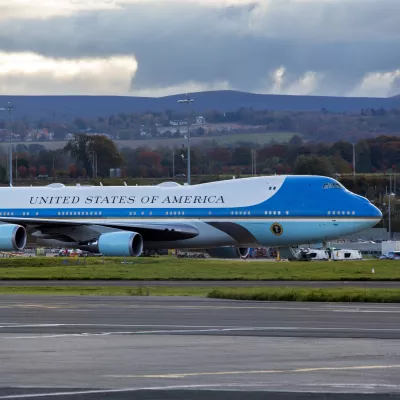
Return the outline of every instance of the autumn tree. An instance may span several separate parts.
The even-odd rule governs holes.
[[[332,176],[333,172],[332,165],[327,157],[309,156],[299,156],[295,164],[294,169],[294,174],[299,175],[313,175]]]
[[[19,178],[20,177],[25,178],[27,176],[28,170],[24,165],[20,165],[22,166],[19,166],[17,170]]]
[[[371,162],[371,157],[369,145],[367,141],[363,140],[362,140],[357,143],[356,150],[356,171],[363,172],[370,172],[372,167]]]
[[[68,142],[64,148],[64,151],[68,154],[75,160],[77,164],[84,168],[88,171],[89,175],[92,175],[93,171],[91,160],[93,156],[93,147],[92,149],[93,136],[89,136],[84,134],[75,134],[73,138]]]
[[[68,171],[68,175],[72,178],[76,178],[77,176],[77,169],[76,165],[72,164],[70,166],[69,164]]]
[[[39,171],[39,175],[46,175],[47,173],[47,169],[44,165],[40,165],[42,166],[39,166],[38,173]]]
[[[341,158],[348,162],[352,162],[353,154],[353,148],[352,144],[345,141],[338,141],[331,146],[330,152],[333,156]]]
[[[100,135],[96,135],[91,137],[89,148],[89,152],[88,156],[90,157],[93,151],[95,155],[97,160],[97,168],[98,175],[103,176],[108,176],[110,168],[121,168],[125,165],[125,161],[121,154],[118,150],[114,142],[105,136]],[[83,166],[88,172],[90,170],[85,166]]]
[[[158,152],[147,150],[139,153],[138,157],[138,161],[139,165],[143,166],[156,168],[160,168],[161,159],[161,155]]]
[[[108,176],[110,168],[121,168],[124,164],[124,160],[113,141],[102,135],[95,135],[91,136],[83,134],[76,134],[72,140],[68,142],[64,149],[76,162],[78,167],[84,168],[89,175],[93,174],[93,160],[96,160],[98,176]]]
[[[33,177],[36,177],[37,175],[37,168],[35,166],[31,166],[29,169],[29,175]]]
[[[235,165],[247,166],[251,164],[251,149],[246,147],[241,146],[243,147],[238,147],[234,149],[233,156],[232,160]]]

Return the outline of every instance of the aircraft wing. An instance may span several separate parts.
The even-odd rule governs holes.
[[[46,228],[53,228],[58,227],[61,229],[69,227],[80,227],[101,226],[120,230],[133,231],[141,234],[144,240],[159,241],[182,240],[196,237],[199,233],[195,227],[189,224],[173,223],[166,223],[144,222],[136,223],[133,220],[131,223],[121,222],[108,222],[105,220],[89,220],[85,221],[79,220],[65,220],[51,219],[29,218],[7,217],[0,217],[0,222],[17,224],[23,226],[29,230],[46,230]]]

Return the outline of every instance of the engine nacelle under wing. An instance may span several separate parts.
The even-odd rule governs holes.
[[[226,247],[219,247],[221,248],[217,248],[207,249],[207,253],[211,256],[210,257],[216,258],[233,259],[238,259],[247,257],[249,253],[250,249],[248,248]]]
[[[14,224],[0,224],[0,251],[6,251],[4,252],[13,251],[22,251],[25,247],[27,240],[27,234],[25,228],[22,226]]]
[[[124,232],[111,232],[102,234],[99,238],[97,244],[98,252],[99,252],[106,256],[113,256],[117,257],[126,256],[138,257],[142,254],[143,248],[143,240],[141,235],[135,232],[122,231]]]

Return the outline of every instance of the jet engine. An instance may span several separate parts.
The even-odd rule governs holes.
[[[22,251],[26,245],[27,239],[27,234],[25,228],[22,226],[14,224],[0,224],[0,251],[6,251],[4,252],[13,251]]]
[[[143,248],[143,240],[141,234],[134,232],[122,231],[120,232],[112,232],[101,234],[98,241],[87,246],[80,246],[80,248],[96,253],[100,253],[106,256],[113,256],[117,257],[126,256],[138,257],[142,254]]]
[[[246,258],[251,250],[248,248],[226,247],[219,247],[221,248],[217,248],[207,249],[207,252],[210,256],[211,257],[215,258],[232,259]]]

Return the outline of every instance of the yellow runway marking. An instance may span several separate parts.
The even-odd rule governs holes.
[[[304,368],[281,370],[273,370],[275,369],[267,370],[233,371],[205,372],[182,373],[172,374],[148,375],[106,375],[106,377],[117,378],[179,378],[203,376],[239,375],[263,374],[294,373],[306,373],[311,372],[334,371],[363,370],[388,369],[400,368],[400,364],[398,365],[368,365],[340,367],[324,367]]]

